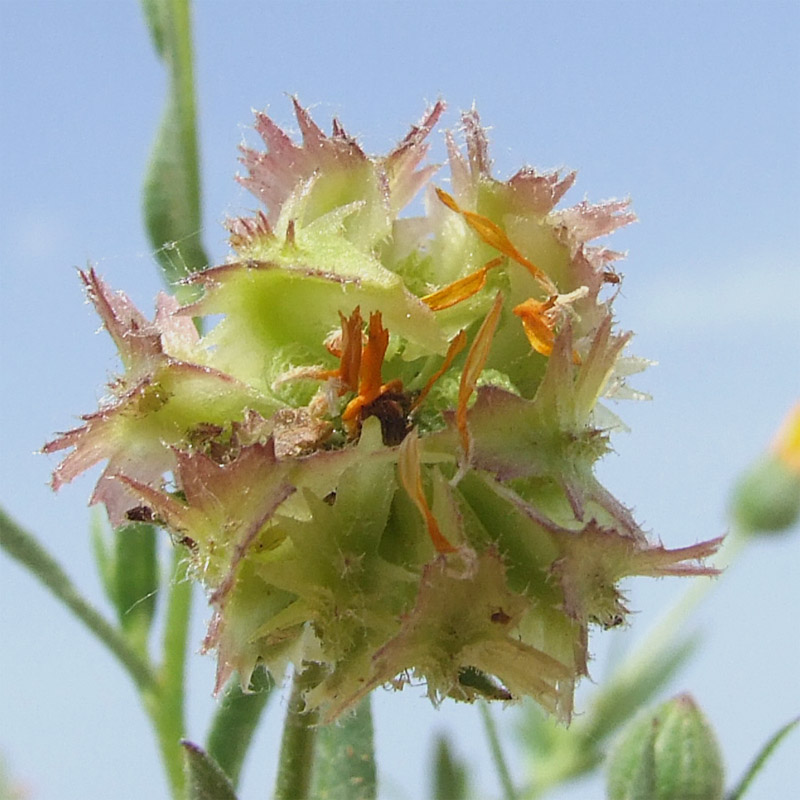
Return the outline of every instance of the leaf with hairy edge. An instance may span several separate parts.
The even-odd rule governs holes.
[[[172,286],[189,274],[207,266],[209,261],[200,240],[201,222],[199,173],[189,7],[188,0],[144,0],[143,5],[155,47],[167,67],[169,84],[166,105],[147,170],[144,186],[144,214],[147,231],[166,280]],[[176,293],[184,302],[195,297],[195,290],[175,286]]]
[[[316,767],[312,793],[312,797],[322,800],[373,800],[376,796],[376,767],[374,755],[372,718],[369,695],[362,700],[353,713],[343,718],[339,723],[320,728],[317,738],[316,753]]]
[[[185,740],[181,742],[184,752],[184,767],[187,780],[188,800],[236,800],[235,792],[230,782],[218,764],[200,747]]]
[[[209,756],[215,760],[227,775],[234,787],[236,787],[244,760],[262,713],[271,695],[275,685],[267,672],[261,668],[253,672],[248,693],[243,692],[238,681],[231,681],[220,703],[207,738],[207,748]]]

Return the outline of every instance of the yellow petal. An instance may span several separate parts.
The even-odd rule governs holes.
[[[783,424],[773,444],[773,450],[786,465],[800,474],[800,403],[798,403],[789,414]]]

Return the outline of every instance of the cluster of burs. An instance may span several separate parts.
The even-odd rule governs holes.
[[[492,177],[486,137],[475,111],[463,114],[458,134],[444,133],[449,173],[425,162],[431,134],[445,107],[438,102],[387,156],[369,157],[337,121],[327,136],[295,101],[300,137],[296,142],[263,113],[255,121],[267,150],[242,149],[243,184],[260,200],[261,211],[229,222],[232,255],[226,263],[190,276],[199,298],[187,306],[161,294],[152,322],[92,271],[82,274],[88,294],[117,346],[123,366],[100,409],[47,446],[48,452],[72,448],[53,476],[57,487],[100,460],[108,461],[93,494],[116,526],[131,520],[155,522],[168,531],[207,590],[214,614],[204,646],[218,654],[218,689],[235,673],[245,687],[255,666],[263,663],[279,680],[289,664],[308,671],[306,704],[331,721],[377,686],[424,682],[432,701],[532,697],[560,719],[569,720],[575,684],[587,671],[589,628],[620,625],[628,613],[617,585],[625,576],[708,573],[699,561],[716,549],[717,540],[673,551],[648,541],[628,510],[597,481],[593,470],[619,421],[602,400],[635,396],[624,380],[645,363],[624,353],[630,335],[616,330],[611,306],[621,280],[613,265],[621,255],[593,241],[634,220],[624,201],[556,208],[576,176],[523,168],[505,182]],[[425,214],[411,217],[406,207],[421,194]],[[214,317],[204,336],[194,320]]]

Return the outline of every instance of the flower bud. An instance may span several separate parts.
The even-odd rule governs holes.
[[[738,483],[733,496],[732,514],[737,523],[747,532],[778,532],[786,530],[800,518],[800,404],[797,404],[787,417],[767,454],[748,470]]]
[[[713,729],[690,695],[682,694],[666,702],[654,710],[647,710],[632,720],[623,730],[609,758],[607,777],[607,795],[610,800],[722,800],[724,788],[724,770],[720,750]]]

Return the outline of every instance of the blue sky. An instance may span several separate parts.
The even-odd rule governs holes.
[[[324,125],[335,113],[371,152],[387,151],[439,96],[449,103],[447,125],[474,102],[490,130],[496,174],[505,177],[522,165],[578,168],[578,182],[565,201],[631,196],[641,221],[615,235],[609,245],[629,252],[617,310],[621,328],[637,331],[632,351],[660,363],[635,381],[655,402],[616,406],[633,432],[618,437],[600,475],[665,545],[681,546],[722,533],[730,484],[764,447],[800,392],[800,270],[796,243],[800,204],[800,5],[796,2],[497,2],[232,2],[198,2],[194,11],[206,245],[215,261],[226,256],[224,217],[254,209],[255,201],[233,181],[239,142],[253,142],[251,108],[267,108],[280,123],[293,125],[286,93],[296,93]],[[42,538],[94,601],[104,607],[86,534],[91,475],[54,496],[46,484],[55,461],[34,454],[48,438],[94,407],[116,365],[112,348],[83,299],[75,270],[91,260],[115,288],[124,288],[148,314],[160,283],[141,223],[140,193],[143,170],[162,107],[165,80],[134,1],[0,2],[0,138],[3,418],[0,502]],[[0,750],[39,800],[163,797],[166,791],[148,728],[130,686],[105,651],[18,567],[1,557]],[[671,688],[694,693],[718,730],[733,782],[761,742],[800,709],[797,680],[800,540],[796,532],[752,547],[721,581],[695,622],[706,635],[702,651]],[[433,712],[418,690],[377,695],[378,754],[386,800],[422,797],[431,736],[447,727],[461,755],[476,760],[483,791],[499,796],[475,709],[449,706]],[[243,798],[263,797],[271,783],[282,708],[273,703],[244,776]],[[617,644],[635,639],[682,588],[678,580],[638,580],[629,586],[632,607],[641,611]],[[212,659],[198,656],[191,663],[190,736],[201,741],[211,709]],[[781,796],[800,780],[795,734],[754,787],[752,798]],[[596,634],[594,678],[600,683],[610,635]],[[563,800],[602,797],[599,783],[564,790]],[[194,641],[198,648],[207,609],[198,600]],[[515,711],[496,712],[501,726],[512,727]]]

